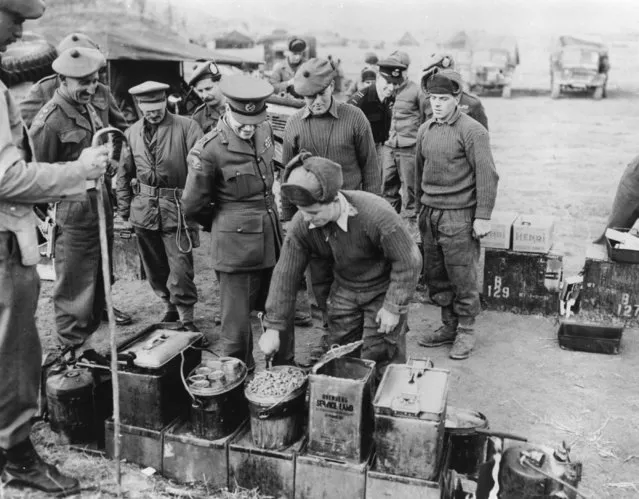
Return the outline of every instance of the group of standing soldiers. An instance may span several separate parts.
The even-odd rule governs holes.
[[[198,246],[199,225],[212,233],[212,260],[220,288],[222,354],[238,357],[254,368],[251,311],[265,310],[265,332],[260,339],[261,350],[277,364],[294,364],[294,316],[297,291],[305,274],[325,317],[330,344],[363,339],[362,357],[377,361],[379,376],[389,362],[404,362],[408,307],[422,269],[422,256],[399,212],[393,175],[414,191],[412,218],[418,214],[431,299],[442,308],[442,328],[425,334],[422,343],[428,346],[455,342],[450,356],[465,359],[473,349],[473,322],[479,310],[477,286],[478,239],[487,233],[498,181],[485,127],[463,113],[461,81],[456,73],[438,72],[423,78],[424,95],[404,78],[408,62],[398,54],[377,64],[375,84],[353,95],[352,105],[335,100],[335,65],[327,59],[290,60],[297,42],[291,41],[289,59],[292,72],[277,90],[292,90],[306,105],[288,120],[283,138],[282,207],[280,214],[272,192],[275,180],[273,131],[266,115],[267,99],[275,90],[269,82],[241,75],[221,78],[214,63],[200,65],[190,82],[204,102],[192,119],[167,112],[167,84],[148,81],[129,89],[143,117],[126,129],[127,146],[118,165],[116,194],[119,216],[135,230],[148,281],[165,306],[164,321],[179,321],[184,330],[197,330],[192,310],[196,301],[192,249]],[[79,483],[41,460],[29,440],[30,420],[35,411],[40,368],[40,345],[34,319],[38,294],[33,203],[52,203],[57,226],[55,303],[57,333],[63,344],[80,345],[96,328],[104,313],[98,237],[96,177],[116,174],[107,170],[107,148],[90,146],[95,133],[108,124],[126,128],[109,91],[99,80],[105,61],[97,46],[85,37],[70,34],[52,66],[57,75],[36,84],[22,112],[26,115],[39,97],[41,105],[26,134],[16,105],[3,85],[0,114],[4,124],[1,147],[0,227],[2,291],[0,314],[0,461],[3,483],[18,483],[50,492],[77,491]],[[0,0],[0,51],[22,34],[22,21],[43,15],[44,1]],[[112,214],[110,181],[103,184],[106,213]],[[413,179],[398,157],[414,158]],[[405,118],[415,106],[420,117]],[[433,118],[426,122],[429,101]],[[120,313],[120,324],[131,319]]]

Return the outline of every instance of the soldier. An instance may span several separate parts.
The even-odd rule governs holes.
[[[203,102],[203,104],[196,109],[191,118],[200,125],[203,132],[206,133],[215,128],[221,116],[224,114],[225,106],[224,98],[219,89],[219,82],[221,78],[221,74],[217,66],[214,62],[210,61],[202,64],[197,67],[188,83],[192,87]]]
[[[121,163],[117,183],[118,210],[127,227],[136,231],[138,246],[147,278],[153,290],[165,305],[165,314],[161,322],[181,322],[182,328],[189,331],[197,331],[194,321],[194,306],[197,301],[197,290],[193,280],[194,276],[192,248],[197,246],[198,233],[188,229],[180,207],[180,199],[188,173],[187,154],[203,135],[199,125],[191,119],[169,113],[167,109],[166,92],[170,87],[163,83],[148,81],[131,88],[129,92],[136,100],[143,117],[125,132],[131,150],[131,161]]]
[[[290,199],[299,209],[289,227],[280,258],[275,268],[266,306],[266,330],[259,343],[266,356],[271,355],[279,346],[279,331],[284,330],[293,313],[297,285],[307,265],[314,255],[331,262],[336,277],[328,301],[329,343],[341,345],[364,338],[361,357],[376,362],[378,381],[388,363],[403,363],[406,359],[405,337],[409,302],[415,290],[421,266],[420,252],[400,218],[386,202],[376,195],[359,191],[342,190],[342,168],[335,162],[303,153],[288,164],[283,176],[282,195]]]
[[[478,97],[463,90],[463,83],[461,75],[455,71],[455,62],[451,55],[444,54],[433,54],[429,63],[425,69],[421,82],[421,86],[424,92],[426,92],[427,83],[430,76],[439,71],[446,70],[448,75],[458,79],[460,84],[462,84],[462,91],[459,103],[459,107],[460,111],[468,115],[483,125],[486,130],[488,130],[488,120],[483,105]],[[425,111],[425,119],[428,120],[434,116],[428,99]]]
[[[379,59],[374,52],[367,52],[364,59],[365,65],[361,72],[360,77],[352,81],[349,87],[344,94],[345,98],[348,99],[358,91],[365,89],[368,86],[363,76],[365,71],[373,71],[376,75],[378,70],[377,65]]]
[[[417,133],[416,158],[416,180],[419,215],[418,223],[424,246],[425,273],[431,300],[441,307],[442,326],[435,331],[426,333],[419,341],[420,345],[430,347],[454,343],[450,353],[451,359],[464,359],[470,356],[475,342],[473,327],[480,308],[478,281],[479,239],[490,231],[490,220],[496,197],[498,180],[486,129],[459,109],[462,89],[458,78],[450,78],[438,72],[428,80],[427,88],[434,117],[422,125]]]
[[[29,128],[32,123],[33,119],[40,110],[42,106],[53,98],[55,91],[60,85],[60,79],[56,73],[42,79],[33,85],[25,99],[19,104],[23,120]],[[107,81],[100,81],[97,86],[96,90],[92,97],[91,103],[98,113],[103,123],[125,130],[128,125],[111,92]],[[66,36],[57,47],[57,53],[61,54],[70,48],[87,48],[99,50],[98,45],[86,35],[81,33],[73,33]],[[106,59],[101,69],[101,72],[106,66]]]
[[[415,219],[415,147],[417,131],[425,119],[425,110],[428,105],[426,97],[418,85],[409,79],[405,69],[403,76],[403,81],[399,86],[392,111],[392,117],[388,140],[384,144],[381,155],[382,171],[382,185],[383,197],[400,213],[402,209],[402,197],[404,202],[406,215],[411,219]],[[395,58],[408,69],[410,62],[409,55],[402,51],[397,51],[391,54],[391,58]]]
[[[72,345],[79,346],[96,330],[105,314],[104,286],[102,280],[97,202],[97,192],[94,185],[87,184],[87,198],[81,201],[69,200],[60,201],[55,207],[58,232],[55,242],[55,262],[56,280],[53,293],[58,341],[61,346]],[[83,150],[91,144],[93,134],[103,126],[102,120],[90,102],[98,84],[98,72],[104,61],[102,54],[96,49],[73,48],[64,51],[52,64],[60,80],[60,85],[53,97],[38,113],[29,131],[34,147],[34,155],[39,161],[52,162],[75,161]],[[113,226],[111,203],[106,181],[103,186],[108,229],[111,239]],[[118,325],[131,323],[130,317],[115,309]]]
[[[55,466],[47,463],[39,456],[30,439],[32,420],[36,412],[41,370],[41,345],[35,321],[39,290],[39,279],[36,267],[40,257],[38,250],[33,203],[55,202],[64,199],[83,200],[86,196],[86,182],[100,177],[106,170],[108,154],[105,147],[84,149],[75,161],[54,165],[32,161],[30,142],[17,105],[6,86],[0,82],[0,177],[0,309],[0,471],[0,489],[14,486],[34,488],[48,493],[68,495],[81,492],[78,481],[61,473]],[[5,51],[8,44],[22,37],[22,25],[25,19],[37,19],[43,15],[44,0],[0,0],[0,52]],[[28,494],[23,490],[19,495]]]
[[[381,162],[382,146],[388,138],[391,125],[392,110],[397,90],[404,80],[402,72],[406,70],[406,66],[395,59],[389,58],[378,62],[379,70],[375,84],[357,92],[349,99],[348,103],[360,108],[364,113],[371,126],[381,172]]]
[[[222,354],[239,358],[252,370],[255,366],[250,314],[252,310],[262,310],[273,270],[281,247],[281,232],[272,190],[274,175],[272,129],[266,114],[266,100],[273,92],[273,87],[266,81],[243,75],[236,75],[222,78],[220,89],[227,99],[226,112],[215,129],[204,136],[191,151],[188,158],[189,170],[182,199],[185,215],[198,220],[213,202],[215,210],[212,222],[212,258],[220,288]],[[293,356],[293,334],[285,346],[275,360],[276,364],[291,363]]]
[[[294,37],[288,42],[288,50],[286,53],[286,59],[276,64],[269,79],[274,88],[276,93],[289,93],[297,97],[294,87],[294,77],[303,62],[304,51],[306,50],[306,42],[302,39]]]
[[[354,106],[339,102],[333,97],[335,72],[333,67],[327,59],[313,58],[302,65],[295,78],[295,91],[304,98],[306,106],[295,113],[289,118],[285,126],[282,159],[282,164],[286,164],[296,155],[305,150],[319,156],[328,158],[341,166],[345,189],[366,191],[379,194],[381,182],[371,127],[363,112]],[[313,293],[310,301],[315,301],[321,310],[326,311],[325,301],[332,281],[332,271],[329,264],[312,259],[307,277],[307,289]],[[291,220],[297,208],[287,199],[282,197],[282,219],[285,223]],[[297,322],[302,320],[301,314],[298,314]]]

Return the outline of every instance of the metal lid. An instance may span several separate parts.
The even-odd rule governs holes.
[[[375,413],[386,414],[429,420],[439,420],[446,407],[448,387],[449,370],[431,369],[413,365],[390,364],[384,374],[373,403]]]
[[[242,384],[245,380],[248,374],[248,370],[245,363],[238,359],[231,357],[220,357],[214,361],[204,361],[191,372],[186,380],[189,392],[194,396],[205,397],[210,397],[220,395],[229,392]],[[203,377],[204,383],[198,383],[197,376]]]
[[[165,329],[157,329],[144,336],[133,343],[120,353],[127,354],[135,354],[133,364],[138,367],[152,369],[156,369],[161,367],[201,338],[202,334],[198,332],[190,332]]]

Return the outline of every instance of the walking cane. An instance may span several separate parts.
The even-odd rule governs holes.
[[[121,497],[122,493],[121,486],[120,439],[120,418],[119,391],[116,336],[116,325],[111,292],[111,277],[109,251],[105,209],[104,204],[104,195],[101,187],[105,180],[103,175],[96,182],[98,206],[99,228],[103,281],[110,337],[111,370],[112,382],[113,410],[114,434],[113,433],[114,456],[116,471],[117,496]],[[106,134],[106,143],[109,148],[109,161],[113,155],[114,138],[116,137],[123,142],[123,148],[126,142],[123,132],[113,127],[107,127],[96,132],[92,140],[93,148],[101,145],[101,140]]]

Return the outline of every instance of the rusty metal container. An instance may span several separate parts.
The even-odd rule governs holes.
[[[489,425],[487,418],[480,412],[455,407],[448,405],[446,414],[445,431],[451,455],[449,467],[459,473],[474,476],[478,473],[480,465],[485,462],[487,449],[486,448],[488,436],[475,430],[481,430],[488,429]]]
[[[201,351],[192,347],[201,342],[202,334],[168,329],[156,324],[146,329],[139,335],[118,349],[121,362],[118,370],[120,387],[120,414],[122,423],[134,426],[155,430],[161,430],[178,417],[187,413],[191,400],[182,382],[182,376],[185,376],[201,362]]]
[[[86,369],[74,368],[76,369],[67,369],[55,374],[50,375],[46,383],[46,390],[51,429],[55,432],[63,436],[66,442],[73,444],[91,442],[97,439],[94,397],[94,380],[90,371]]]
[[[342,462],[306,454],[297,456],[295,478],[295,499],[333,499],[337,498],[364,499],[366,491],[366,473],[370,465],[370,455],[359,463]]]
[[[374,390],[374,381],[375,361],[346,357],[336,357],[321,361],[314,366],[309,378],[310,393],[309,404],[309,434],[308,453],[332,459],[355,463],[361,463],[369,458],[372,446],[373,423],[373,412],[372,401]]]
[[[254,444],[249,426],[245,426],[231,441],[229,447],[229,488],[233,491],[239,488],[251,490],[259,488],[260,494],[274,498],[293,498],[295,491],[295,472],[296,460],[306,441],[305,435],[284,449],[274,450],[259,448]]]
[[[188,390],[191,394],[192,400],[190,411],[190,422],[192,431],[197,437],[209,440],[215,440],[223,438],[235,432],[248,415],[247,402],[243,394],[243,384],[248,373],[246,365],[238,359],[227,357],[222,357],[217,360],[205,361],[191,371],[186,380]]]
[[[281,370],[286,369],[299,371],[304,377],[304,383],[290,393],[279,397],[266,397],[250,393],[247,386],[244,393],[249,405],[251,438],[255,446],[262,449],[283,449],[291,445],[302,437],[305,422],[306,410],[305,397],[307,385],[307,378],[302,369],[290,366],[273,366],[271,370]]]
[[[206,484],[208,489],[215,490],[228,487],[228,446],[232,439],[236,437],[245,420],[239,422],[240,428],[222,438],[214,440],[200,438],[193,432],[189,421],[177,421],[166,430],[163,441],[163,461],[162,470],[163,475],[180,483],[192,483],[197,482]]]
[[[163,442],[165,431],[168,427],[159,430],[155,430],[124,424],[120,424],[120,458],[143,467],[150,467],[161,473],[163,464]],[[114,442],[113,438],[114,430],[114,424],[112,419],[108,419],[105,423],[106,457],[113,459],[114,455]]]
[[[386,473],[427,480],[435,480],[444,447],[444,437],[449,371],[429,368],[426,363],[415,362],[411,365],[390,364],[384,374],[373,403],[375,414],[375,440],[377,459],[377,470]]]

